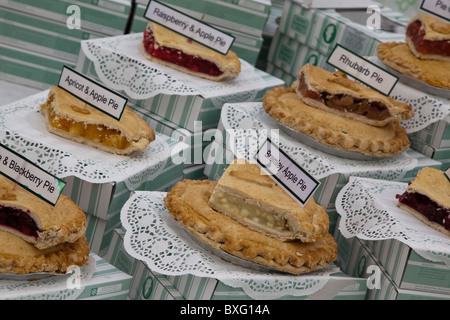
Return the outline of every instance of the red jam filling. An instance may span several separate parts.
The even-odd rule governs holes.
[[[406,34],[412,41],[417,51],[423,54],[433,54],[450,57],[450,41],[446,40],[441,40],[431,41],[424,38],[425,34],[425,30],[421,28],[422,22],[418,20],[409,25],[407,29]]]
[[[402,195],[395,195],[399,202],[410,207],[424,216],[429,220],[441,225],[446,229],[450,231],[450,210],[445,208],[441,206],[437,203],[426,196],[418,193],[412,193],[406,192]]]
[[[197,56],[186,54],[181,51],[177,49],[165,47],[158,44],[155,45],[155,39],[152,31],[147,28],[144,32],[144,38],[143,42],[145,50],[149,54],[153,57],[176,65],[185,68],[194,72],[202,73],[211,76],[219,76],[223,74],[223,72],[215,63],[201,58]]]
[[[23,234],[36,238],[38,237],[38,232],[39,230],[35,222],[28,213],[16,208],[3,206],[0,206],[0,225],[10,228],[14,229]]]

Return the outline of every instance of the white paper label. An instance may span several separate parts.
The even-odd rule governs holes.
[[[398,78],[367,60],[350,51],[339,45],[337,45],[329,57],[327,62],[331,65],[355,78],[374,89],[387,96],[388,96],[397,83]]]
[[[182,13],[157,1],[150,1],[145,13],[144,17],[150,20],[176,32],[225,55],[227,54],[234,41],[234,37],[228,34],[214,28],[196,19]]]
[[[267,139],[255,156],[256,161],[259,167],[263,169],[272,179],[298,203],[303,206],[313,194],[320,182],[316,180],[310,175],[300,166],[295,162],[284,152],[272,143],[271,139]]]
[[[0,171],[2,174],[44,200],[55,206],[65,185],[65,183],[38,167],[28,160],[17,154],[8,148],[0,144]]]
[[[420,7],[421,9],[437,16],[446,20],[450,21],[450,0],[423,0],[421,5]]]
[[[66,66],[64,66],[61,73],[58,85],[61,88],[67,91],[86,103],[108,115],[119,121],[127,104],[128,100],[123,96],[116,93],[70,68]]]

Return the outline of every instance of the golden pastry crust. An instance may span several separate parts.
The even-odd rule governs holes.
[[[88,264],[90,251],[85,236],[81,237],[73,243],[64,243],[46,249],[40,250],[18,237],[4,231],[0,231],[0,273],[17,274],[43,273],[60,274],[65,274],[70,266],[76,266],[80,267]]]
[[[166,47],[178,50],[186,54],[198,57],[212,62],[218,66],[224,73],[219,76],[213,76],[198,72],[191,71],[190,69],[156,58],[147,53],[142,41],[140,50],[142,55],[149,60],[175,69],[191,75],[215,81],[221,81],[229,77],[235,77],[241,72],[241,64],[239,58],[233,51],[229,50],[227,55],[223,55],[209,48],[189,39],[158,24],[151,22],[149,22],[146,29],[152,32],[158,45],[162,47]]]
[[[410,20],[409,24],[413,23],[414,21],[419,20],[422,22],[424,27],[426,31],[425,39],[430,40],[450,40],[450,24],[442,19],[428,14],[419,13]]]
[[[335,114],[353,119],[372,125],[381,127],[391,122],[406,120],[414,116],[414,113],[409,105],[385,96],[374,90],[356,81],[348,79],[347,75],[341,71],[335,72],[330,72],[319,67],[306,64],[299,69],[297,85],[295,88],[298,96],[307,104]],[[337,107],[330,107],[334,104],[339,104]],[[327,106],[325,100],[330,101]]]
[[[53,206],[17,185],[0,174],[0,206],[15,208],[27,213],[34,221],[39,229],[37,238],[22,233],[15,229],[0,225],[0,229],[21,238],[39,249],[44,249],[65,242],[73,243],[84,235],[87,225],[85,214],[81,208],[77,205],[68,197],[64,195],[60,195],[57,204]]]
[[[221,250],[238,257],[277,270],[294,274],[300,274],[320,269],[325,268],[337,258],[337,246],[332,236],[328,233],[313,243],[303,243],[299,241],[281,241],[249,229],[232,219],[215,211],[208,205],[208,201],[217,183],[213,181],[184,180],[176,184],[167,195],[165,199],[165,204],[171,216],[187,229],[190,233],[211,247]]]
[[[313,242],[324,236],[329,230],[329,217],[324,208],[316,203],[312,197],[308,201],[303,208],[296,202],[255,164],[248,163],[244,160],[235,160],[227,169],[218,182],[210,199],[209,204],[213,209],[235,220],[253,230],[282,241],[299,239],[303,242]],[[246,213],[246,217],[235,212],[226,199],[221,198],[222,193],[237,202],[237,207],[248,206],[253,213]],[[254,212],[263,211],[263,214],[258,215]]]
[[[339,149],[371,156],[382,157],[391,157],[400,154],[409,148],[410,144],[406,131],[396,122],[392,122],[383,127],[377,127],[369,125],[353,119],[345,118],[305,104],[295,93],[295,83],[292,88],[280,87],[271,89],[263,98],[263,106],[267,113],[277,121],[286,126],[308,136],[325,145]]]
[[[445,61],[418,59],[411,51],[406,43],[398,42],[386,42],[378,45],[377,48],[377,54],[383,63],[395,70],[401,73],[412,77],[439,88],[450,89],[450,62]]]
[[[155,137],[155,132],[150,126],[127,106],[125,108],[120,122],[117,120],[90,106],[64,90],[58,87],[51,87],[49,93],[47,101],[41,105],[40,110],[45,119],[46,128],[50,132],[65,138],[71,140],[111,153],[124,155],[128,155],[135,151],[141,151],[145,150],[150,142],[154,141]],[[111,145],[88,139],[84,136],[52,126],[53,119],[63,119],[82,124],[85,129],[88,125],[101,126],[102,130],[111,129],[123,136],[129,145],[123,149],[115,147]]]

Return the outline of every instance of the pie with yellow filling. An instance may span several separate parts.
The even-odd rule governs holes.
[[[241,72],[241,66],[239,58],[234,52],[230,50],[224,55],[191,40],[173,31],[153,22],[149,22],[144,32],[141,48],[141,52],[143,56],[151,61],[167,66],[191,75],[215,81],[220,81],[230,77],[235,77]]]
[[[49,91],[48,97],[45,103],[40,106],[40,112],[44,116],[46,127],[48,131],[67,139],[80,143],[111,153],[123,155],[128,155],[135,151],[143,151],[155,138],[154,130],[142,119],[127,106],[124,111],[120,121],[117,120],[90,106],[64,90],[58,87],[52,87]]]
[[[294,274],[300,274],[320,269],[325,268],[337,258],[337,245],[333,238],[328,232],[314,242],[305,243],[298,240],[288,241],[282,241],[250,229],[235,220],[212,209],[208,203],[211,196],[218,182],[205,180],[183,180],[175,185],[168,193],[165,199],[165,204],[171,216],[187,229],[191,234],[204,243],[216,249],[246,260],[277,270]]]
[[[323,207],[315,203],[314,199],[310,198],[303,208],[295,201],[256,165],[238,160],[235,160],[226,170],[218,182],[208,202],[211,208],[233,219],[251,229],[282,241],[299,239],[303,242],[314,242],[328,232],[329,224],[329,219],[328,215]]]

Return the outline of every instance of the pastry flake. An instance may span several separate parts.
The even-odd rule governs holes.
[[[332,236],[328,233],[313,243],[304,243],[300,241],[281,241],[252,230],[232,219],[212,209],[208,204],[209,199],[217,183],[216,181],[183,180],[175,185],[166,196],[165,204],[171,216],[187,229],[191,234],[204,243],[214,248],[255,263],[277,270],[294,274],[300,274],[320,269],[325,268],[337,258],[337,246]]]
[[[17,185],[0,174],[0,230],[14,235],[39,249],[45,249],[65,242],[72,243],[76,241],[83,236],[87,226],[86,217],[82,209],[78,206],[68,197],[64,195],[60,196],[55,206],[52,205],[37,197],[28,191]]]
[[[414,116],[414,114],[410,106],[406,104],[385,96],[372,89],[365,86],[356,81],[348,79],[347,75],[341,71],[335,72],[330,72],[318,67],[310,65],[304,65],[299,70],[296,91],[299,98],[309,105],[335,114],[353,119],[375,126],[384,126],[390,122],[406,120]]]
[[[409,185],[404,193],[396,196],[398,200],[397,206],[414,216],[424,223],[450,237],[450,182],[446,176],[441,170],[431,167],[424,167],[417,175]]]
[[[306,135],[327,146],[347,151],[354,152],[370,156],[383,157],[391,157],[399,154],[405,151],[409,148],[410,144],[406,131],[396,122],[389,123],[383,127],[375,127],[359,121],[334,114],[318,108],[307,105],[298,97],[295,91],[297,85],[295,82],[291,88],[287,88],[282,86],[271,89],[263,98],[263,106],[265,110],[270,116],[283,125]]]
[[[141,52],[143,56],[151,61],[167,66],[191,75],[215,81],[220,81],[230,77],[235,77],[241,72],[241,66],[239,58],[233,51],[229,50],[228,55],[223,55],[207,47],[193,41],[156,23],[149,22],[145,30],[141,48]]]
[[[218,182],[208,202],[211,208],[231,218],[253,230],[282,241],[298,239],[304,242],[313,242],[324,236],[328,232],[329,224],[329,218],[324,208],[316,203],[311,197],[303,208],[295,201],[268,176],[263,173],[257,165],[242,161],[236,159],[226,170]]]
[[[127,105],[119,122],[117,120],[90,106],[64,90],[58,87],[50,87],[48,98],[46,102],[40,106],[40,112],[44,116],[46,127],[48,131],[64,138],[78,142],[113,154],[128,155],[135,151],[143,151],[155,138],[154,130],[142,119],[130,109]]]
[[[414,17],[412,18],[406,27],[406,41],[411,51],[417,58],[439,60],[450,62],[450,23],[431,15],[419,13]]]

